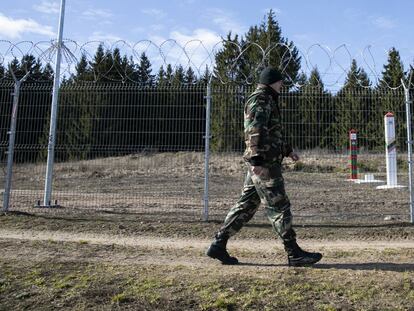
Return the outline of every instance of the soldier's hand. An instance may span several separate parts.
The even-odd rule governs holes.
[[[299,160],[300,159],[298,154],[294,153],[296,152],[291,152],[289,155],[290,158],[295,162]]]
[[[260,166],[252,166],[252,171],[255,175],[260,176],[266,176],[270,173],[269,172],[268,168]]]

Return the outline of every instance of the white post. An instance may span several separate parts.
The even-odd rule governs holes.
[[[48,148],[48,153],[45,184],[44,205],[46,207],[51,207],[52,178],[53,174],[54,156],[54,152],[56,140],[56,129],[58,106],[58,101],[60,81],[60,73],[62,41],[65,7],[65,0],[61,0],[61,5],[59,25],[57,45],[56,63],[55,66],[54,81],[52,97],[52,102],[51,113],[50,126]]]
[[[386,154],[386,161],[387,181],[387,185],[379,186],[378,185],[377,189],[382,189],[399,188],[404,187],[397,184],[397,153],[396,149],[395,126],[395,120],[393,112],[389,112],[384,116],[385,130]]]
[[[211,98],[212,100],[211,91],[211,77],[208,82],[207,88],[206,105],[206,120],[205,127],[206,125],[205,134],[205,168],[204,191],[204,197],[203,220],[208,222],[209,212],[209,169],[210,147],[209,148],[210,138],[210,130]]]

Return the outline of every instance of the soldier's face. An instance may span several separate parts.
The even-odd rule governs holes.
[[[282,92],[281,91],[281,89],[283,85],[283,81],[278,81],[274,83],[269,86],[271,87],[278,93]]]

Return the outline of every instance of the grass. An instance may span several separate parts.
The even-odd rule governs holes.
[[[414,271],[410,270],[401,271],[390,269],[351,269],[330,267],[324,268],[298,268],[276,267],[272,268],[232,267],[217,265],[198,266],[177,264],[170,265],[151,263],[126,263],[115,259],[111,261],[87,260],[94,257],[84,251],[88,249],[99,258],[105,253],[107,258],[117,255],[122,257],[136,254],[138,250],[125,247],[118,247],[108,251],[107,246],[64,242],[58,244],[58,249],[63,252],[61,257],[33,260],[26,258],[0,258],[0,310],[22,309],[31,310],[48,310],[52,307],[64,310],[110,310],[114,308],[142,310],[335,310],[370,310],[375,309],[406,310],[414,305]],[[331,250],[326,253],[327,258],[355,260],[364,253],[336,251]],[[57,247],[54,243],[39,242],[27,242],[24,247],[33,251],[42,250],[47,253]],[[387,249],[367,256],[380,256],[385,262],[395,257],[395,249]],[[189,250],[185,254],[197,262],[200,255],[196,250]],[[405,256],[412,259],[412,250],[406,250]],[[84,255],[70,257],[74,250]],[[10,245],[6,244],[2,247],[10,252]],[[147,248],[146,252],[151,254],[152,250]],[[155,258],[158,251],[153,252]]]

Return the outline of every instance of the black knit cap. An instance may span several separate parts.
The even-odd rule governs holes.
[[[275,83],[275,82],[283,80],[284,77],[280,71],[272,67],[267,67],[261,72],[260,76],[259,81],[260,84],[269,85]]]

